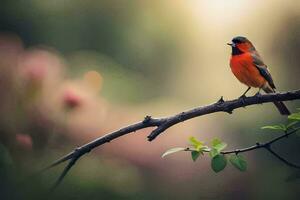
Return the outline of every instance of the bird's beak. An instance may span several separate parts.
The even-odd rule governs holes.
[[[232,47],[235,47],[236,46],[235,43],[228,43],[226,44]]]

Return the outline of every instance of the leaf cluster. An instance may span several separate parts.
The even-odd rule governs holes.
[[[227,143],[221,141],[220,139],[216,138],[211,141],[210,146],[205,145],[204,141],[200,141],[194,137],[190,137],[189,139],[190,145],[191,147],[184,148],[182,147],[178,147],[170,149],[163,154],[162,157],[164,157],[168,155],[182,151],[187,151],[191,152],[191,157],[193,161],[196,161],[200,156],[204,156],[206,152],[211,158],[211,167],[214,172],[219,172],[223,170],[227,165],[228,160],[233,166],[241,171],[246,171],[247,167],[247,163],[245,159],[240,155],[231,155],[227,160],[227,156],[221,152],[227,147]]]
[[[217,173],[225,169],[227,165],[228,161],[233,166],[240,171],[243,172],[247,170],[247,162],[245,158],[237,151],[233,151],[225,153],[224,149],[228,146],[226,143],[215,137],[210,143],[210,145],[205,145],[205,142],[199,140],[192,136],[189,139],[190,147],[182,148],[184,147],[178,147],[170,149],[163,154],[162,157],[175,153],[182,151],[187,151],[191,152],[191,157],[193,161],[196,161],[198,158],[207,154],[211,157],[211,167],[213,171]],[[300,119],[300,111],[288,116],[288,122],[285,124],[281,124],[269,125],[261,127],[261,129],[268,129],[268,130],[284,132],[286,135],[289,131],[299,129]],[[228,158],[227,154],[231,154]]]

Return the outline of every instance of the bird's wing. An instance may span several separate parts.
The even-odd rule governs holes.
[[[257,68],[262,76],[266,79],[270,86],[274,89],[276,88],[271,75],[268,69],[267,68],[267,67],[262,60],[258,53],[256,53],[256,52],[252,54],[253,62],[254,64]]]

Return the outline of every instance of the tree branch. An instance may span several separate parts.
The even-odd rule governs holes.
[[[266,149],[281,161],[285,163],[286,165],[296,168],[300,169],[300,165],[295,165],[297,164],[292,163],[279,155],[270,148],[272,147],[270,147],[266,148]]]
[[[270,148],[272,144],[284,138],[286,138],[290,135],[296,133],[299,129],[300,131],[300,127],[294,129],[288,133],[286,133],[271,140],[267,142],[263,143],[256,143],[255,145],[245,148],[233,150],[225,151],[220,152],[223,154],[230,154],[234,153],[236,154],[245,152],[250,151],[261,148],[266,148],[266,149]]]
[[[297,165],[288,161],[282,157],[272,150],[271,145],[280,140],[286,138],[288,138],[288,136],[293,134],[300,130],[300,127],[298,127],[287,133],[286,133],[271,140],[267,142],[263,143],[258,143],[258,142],[254,145],[244,148],[231,150],[225,151],[221,151],[220,153],[225,155],[228,154],[237,154],[251,151],[263,148],[267,150],[280,160],[286,164],[292,167],[300,169],[300,165]],[[194,151],[194,150],[188,147],[183,151],[190,151],[188,152]],[[210,152],[210,150],[206,150],[203,152]]]
[[[252,105],[265,103],[269,102],[280,101],[288,101],[293,100],[300,99],[300,90],[286,92],[260,95],[256,95],[251,97],[246,97],[233,100],[225,101],[224,102],[223,97],[215,103],[205,106],[198,107],[172,116],[160,118],[153,118],[149,116],[146,116],[143,121],[130,125],[113,132],[100,137],[78,148],[66,155],[56,161],[45,169],[48,169],[58,165],[66,161],[70,160],[70,163],[66,167],[60,177],[56,182],[56,186],[58,186],[62,180],[78,159],[83,155],[89,152],[93,149],[104,144],[122,136],[148,127],[157,127],[151,133],[148,137],[148,141],[153,141],[156,137],[167,129],[181,122],[197,117],[213,113],[220,112],[225,112],[231,114],[235,109]],[[250,147],[253,148],[258,148],[256,147]]]

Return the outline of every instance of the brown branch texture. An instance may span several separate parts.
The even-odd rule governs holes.
[[[67,165],[58,179],[54,187],[58,186],[65,176],[80,157],[88,153],[95,148],[111,141],[124,135],[149,127],[156,127],[149,135],[147,140],[152,141],[159,135],[169,128],[181,122],[194,118],[213,113],[220,112],[225,112],[231,114],[235,109],[252,105],[260,104],[278,101],[290,101],[300,99],[300,90],[298,90],[285,92],[251,96],[252,97],[244,97],[234,100],[224,101],[222,97],[215,103],[205,106],[198,107],[193,109],[182,112],[171,116],[159,118],[152,118],[151,116],[147,116],[141,121],[131,125],[129,125],[113,132],[109,133],[75,149],[75,150],[64,156],[56,161],[44,170],[51,168],[60,164],[64,162],[69,161]],[[258,145],[253,147],[250,147],[250,149],[257,149]],[[273,154],[277,154],[270,149],[266,148]]]

